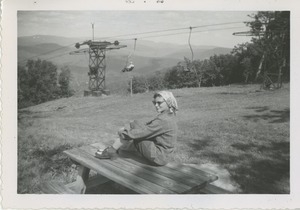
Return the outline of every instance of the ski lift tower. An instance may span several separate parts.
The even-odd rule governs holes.
[[[110,91],[106,89],[105,79],[106,67],[106,51],[118,49],[126,47],[126,45],[119,45],[118,41],[113,42],[113,43],[106,41],[99,41],[89,40],[81,43],[76,43],[75,46],[78,50],[82,45],[88,45],[89,48],[80,50],[74,51],[70,53],[71,55],[84,53],[88,52],[89,54],[89,70],[88,74],[89,78],[89,90],[85,90],[84,92],[84,96],[92,95],[95,96],[100,96],[103,94],[101,93],[108,95]]]

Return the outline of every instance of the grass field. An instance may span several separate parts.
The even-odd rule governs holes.
[[[182,163],[202,165],[212,164],[219,166],[228,172],[231,180],[237,187],[236,193],[271,194],[284,194],[290,192],[290,124],[290,96],[289,85],[285,84],[282,89],[271,91],[259,91],[259,85],[238,85],[222,87],[178,89],[172,91],[177,98],[180,109],[178,113],[179,136],[174,160]],[[114,95],[98,97],[73,97],[66,99],[61,99],[20,110],[18,114],[18,193],[38,193],[40,189],[40,183],[44,180],[53,179],[62,183],[68,183],[74,181],[77,173],[77,168],[62,152],[67,149],[101,141],[108,143],[112,143],[118,129],[133,119],[148,120],[157,114],[151,102],[153,93],[145,93],[132,96],[124,96]],[[120,188],[116,187],[114,191],[103,191],[103,193],[117,193]],[[108,190],[113,186],[107,186]]]

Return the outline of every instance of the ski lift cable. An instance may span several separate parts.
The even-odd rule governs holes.
[[[159,35],[148,36],[140,37],[137,39],[141,40],[147,38],[161,37],[166,36],[171,36],[176,35],[185,34],[188,32],[182,32],[178,33],[174,33]],[[227,27],[229,28],[224,28],[212,29],[197,31],[193,30],[193,33],[201,33],[209,31],[216,31],[232,29],[243,28],[245,27]],[[27,61],[28,60],[33,58],[38,57],[42,55],[47,55],[49,53],[53,52],[53,50],[46,53],[45,53],[38,55],[32,57],[24,60],[23,61],[19,61],[18,63]],[[131,38],[129,39],[124,39],[119,41],[131,40],[135,40],[134,51],[135,51],[136,46],[136,42],[137,38]],[[60,54],[57,56],[50,57],[49,59],[50,59],[66,54],[64,53],[65,54]],[[56,49],[57,50],[67,47],[68,47],[71,45],[67,46]]]
[[[39,57],[39,56],[46,55],[50,53],[55,52],[62,49],[67,48],[76,44],[77,43],[73,43],[71,44],[57,48],[53,50],[48,51],[44,53],[38,54],[40,55],[33,56],[31,57],[18,62],[19,63],[26,62],[28,60]]]
[[[45,61],[50,60],[61,56],[68,55],[69,55],[69,52],[65,52],[67,53],[63,53],[49,58],[44,59],[42,60],[47,60]]]
[[[67,55],[70,53],[68,52],[64,53],[62,53],[52,57],[43,59],[43,60],[47,61],[52,59],[66,55]],[[38,56],[40,55],[38,55],[34,57],[40,58]],[[28,58],[27,60],[23,60],[25,61],[29,60]],[[22,62],[23,62],[23,61],[22,60]]]
[[[71,65],[75,65],[74,66],[80,63],[82,63],[82,60],[78,59],[77,60],[73,60],[69,62],[68,61],[65,65],[67,64],[67,66]],[[84,54],[85,54],[85,53],[84,52]]]
[[[183,28],[170,29],[162,30],[150,31],[146,32],[131,34],[118,35],[114,36],[106,37],[101,38],[103,39],[107,38],[106,39],[110,38],[119,37],[127,36],[138,35],[154,33],[163,32],[179,30],[182,30],[189,29],[185,27]],[[29,58],[18,62],[19,63],[27,61],[27,60],[35,58],[42,55],[46,55],[53,52],[57,51],[61,49],[69,47],[77,43],[72,43],[72,44],[65,46],[49,51],[46,52]],[[240,23],[244,23],[246,21],[242,22],[241,21],[239,22],[230,22],[215,24],[211,24],[207,25],[195,26],[191,28],[194,28],[207,27],[211,26],[224,25]],[[168,34],[166,35],[160,35],[160,36],[177,35],[175,34]],[[132,40],[130,39],[122,39],[122,41],[128,40]],[[149,36],[152,37],[157,37],[155,36]],[[176,33],[179,34],[181,33]],[[144,38],[146,38],[145,36]]]
[[[177,35],[189,33],[190,32],[177,32],[179,33],[174,33],[162,34],[156,35],[144,36],[138,37],[140,40],[146,38],[162,37],[167,36]],[[246,27],[244,26],[237,26],[235,27],[220,28],[212,29],[206,29],[208,30],[195,31],[194,29],[193,33],[199,33],[204,32],[215,31],[231,29],[242,29]],[[127,38],[129,39],[117,39],[120,41],[125,41],[132,40],[132,38]],[[189,29],[191,28],[187,28],[185,29]],[[194,28],[193,26],[192,28]]]
[[[100,39],[107,39],[119,37],[124,37],[128,36],[139,35],[155,33],[166,32],[170,31],[185,30],[190,28],[188,27],[185,27],[181,28],[175,28],[171,29],[159,30],[145,32],[137,33],[127,34],[119,35],[104,37],[100,37]],[[214,26],[225,25],[241,23],[245,23],[241,21],[238,22],[230,22],[214,24],[202,25],[191,27],[194,28],[198,28]],[[130,39],[125,39],[128,40]]]
[[[147,38],[161,37],[166,36],[170,36],[183,34],[190,33],[188,32],[182,32],[178,33],[172,33],[159,35],[145,36],[139,37],[139,41],[140,40]],[[246,28],[244,27],[230,27],[226,28],[221,28],[215,29],[205,30],[197,31],[193,31],[193,33],[199,33],[212,31],[216,31],[225,30],[231,29]],[[132,38],[128,39],[122,39],[118,41],[123,41],[132,40]]]
[[[61,49],[69,47],[75,44],[76,43],[72,43],[72,44],[55,49],[38,55],[34,56],[31,57],[18,62],[18,63],[25,62],[30,59],[32,59],[38,57],[42,55],[46,55],[53,52],[57,51]],[[147,38],[158,37],[169,36],[182,34],[186,34],[186,32],[182,32],[178,33],[174,33],[159,35],[155,35],[149,36],[139,37],[139,39],[143,39]],[[197,31],[193,31],[193,33],[198,33],[210,31],[226,30],[228,29],[245,28],[243,27],[231,27],[227,28],[212,29]],[[131,38],[129,39],[122,39],[118,41],[135,40]],[[191,28],[199,28],[200,26],[193,27]],[[240,22],[230,22],[233,23],[242,23]],[[231,24],[229,23],[223,23],[223,26],[225,24]],[[216,25],[222,25],[222,24],[213,24]],[[175,29],[173,30],[177,30],[179,29]],[[149,33],[151,32],[147,32],[145,33]],[[154,30],[153,32],[150,33],[154,33]],[[201,26],[201,27],[205,27],[203,26]],[[208,25],[211,26],[213,25]],[[186,29],[188,28],[183,28]],[[164,31],[166,31],[165,29]],[[162,32],[161,30],[160,32]],[[137,39],[136,37],[135,39]]]

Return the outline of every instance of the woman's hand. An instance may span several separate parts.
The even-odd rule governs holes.
[[[118,130],[118,135],[121,140],[124,140],[124,138],[123,134],[122,134],[125,129],[125,127],[123,127]]]
[[[125,129],[125,127],[121,127],[118,132],[119,133],[123,132]]]

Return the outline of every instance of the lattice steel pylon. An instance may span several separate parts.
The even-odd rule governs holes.
[[[89,47],[88,49],[84,49],[71,52],[70,54],[75,54],[88,52],[89,54],[89,70],[88,74],[89,78],[89,90],[93,92],[98,91],[105,93],[106,89],[105,77],[106,75],[106,51],[111,50],[118,49],[126,47],[126,45],[119,45],[119,44],[118,40],[113,43],[105,41],[94,41],[90,40],[82,43],[76,43],[75,48],[79,49],[81,45],[88,45]]]

